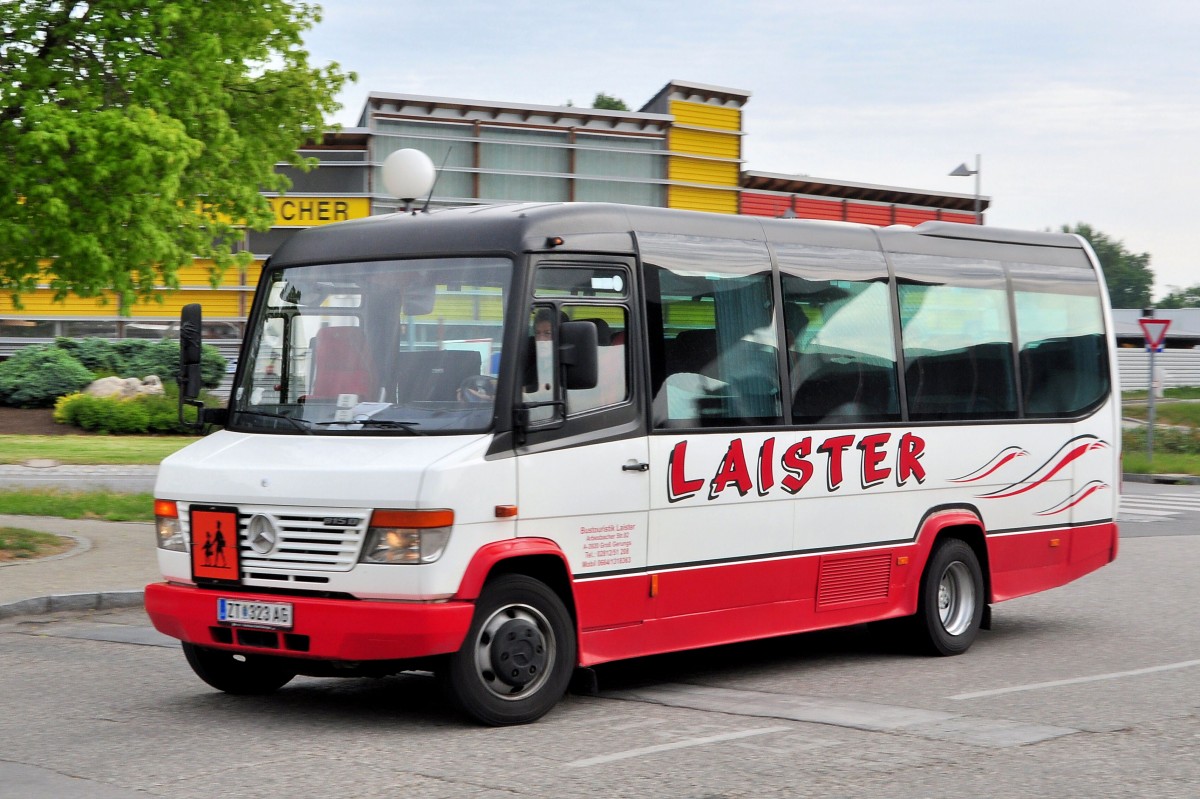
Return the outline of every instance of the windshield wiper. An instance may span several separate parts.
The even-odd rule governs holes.
[[[303,433],[307,435],[312,435],[311,425],[293,417],[281,414],[262,411],[248,410],[240,410],[235,413],[251,416],[280,419],[286,420]]]
[[[364,420],[330,421],[313,423],[317,426],[342,425],[357,425],[361,427],[368,427],[382,429],[399,429],[414,435],[428,435],[412,426],[419,423],[414,422],[390,420],[362,419]]]

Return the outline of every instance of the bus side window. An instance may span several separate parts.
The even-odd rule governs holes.
[[[893,327],[893,315],[886,262],[877,250],[783,243],[775,245],[780,271],[793,422],[797,424],[837,424],[892,421],[901,418]]]
[[[650,299],[662,308],[663,326],[658,336],[651,334],[651,347],[660,350],[653,362],[662,364],[663,374],[653,401],[654,424],[659,427],[723,426],[779,422],[782,414],[777,335],[773,313],[774,306],[768,272],[747,275],[703,274],[677,274],[648,265],[659,273],[647,284],[660,286],[660,297]]]
[[[1088,269],[1042,265],[1011,264],[1020,353],[1019,360],[1025,415],[1034,418],[1062,418],[1078,415],[1102,400],[1109,392],[1103,306],[1093,274]]]
[[[1014,418],[1018,413],[1013,362],[1013,339],[1004,273],[999,263],[981,260],[967,261],[939,256],[896,253],[894,257],[900,282],[898,287],[909,416],[914,420]]]

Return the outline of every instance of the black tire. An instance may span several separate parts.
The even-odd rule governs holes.
[[[277,659],[267,656],[246,655],[222,650],[206,648],[183,642],[182,647],[186,658],[193,671],[206,683],[216,689],[234,695],[263,695],[273,693],[295,677],[296,673]]]
[[[980,629],[986,600],[984,593],[982,571],[974,550],[962,540],[950,538],[937,545],[922,577],[918,613],[914,619],[923,650],[931,654],[946,656],[958,655],[966,652],[974,641]]]
[[[477,602],[473,620],[462,649],[449,656],[440,676],[451,701],[464,713],[483,724],[498,726],[532,722],[550,711],[565,694],[576,662],[576,639],[573,621],[559,596],[541,581],[522,575],[504,575],[485,585]]]

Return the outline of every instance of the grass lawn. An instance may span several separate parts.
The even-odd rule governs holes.
[[[153,521],[153,496],[147,493],[131,494],[105,491],[89,492],[75,492],[46,489],[31,489],[16,491],[0,491],[0,514],[39,516],[51,516],[75,519],[96,519],[110,521]]]
[[[1186,403],[1164,402],[1160,400],[1155,407],[1155,418],[1156,424],[1165,424],[1195,427],[1200,427],[1200,403],[1190,402]],[[1148,418],[1148,406],[1144,405],[1127,406],[1123,410],[1123,415],[1129,418],[1144,419]]]
[[[71,436],[32,435],[0,435],[0,464],[15,464],[34,459],[50,459],[64,464],[91,465],[103,464],[118,465],[157,464],[164,458],[197,439],[184,436]]]
[[[37,558],[62,553],[75,545],[72,540],[52,534],[13,527],[0,527],[0,562]]]

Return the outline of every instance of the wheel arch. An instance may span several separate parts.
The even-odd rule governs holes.
[[[984,523],[977,509],[968,504],[936,508],[930,511],[922,521],[916,540],[922,544],[923,554],[922,575],[932,557],[932,553],[942,541],[952,538],[958,539],[970,546],[979,563],[984,583],[984,596],[987,603],[992,603],[991,571]]]
[[[465,572],[454,599],[472,601],[477,600],[486,582],[505,574],[523,574],[544,583],[559,596],[577,626],[578,624],[574,592],[566,556],[553,540],[539,538],[522,538],[493,543],[483,547],[474,555]]]

